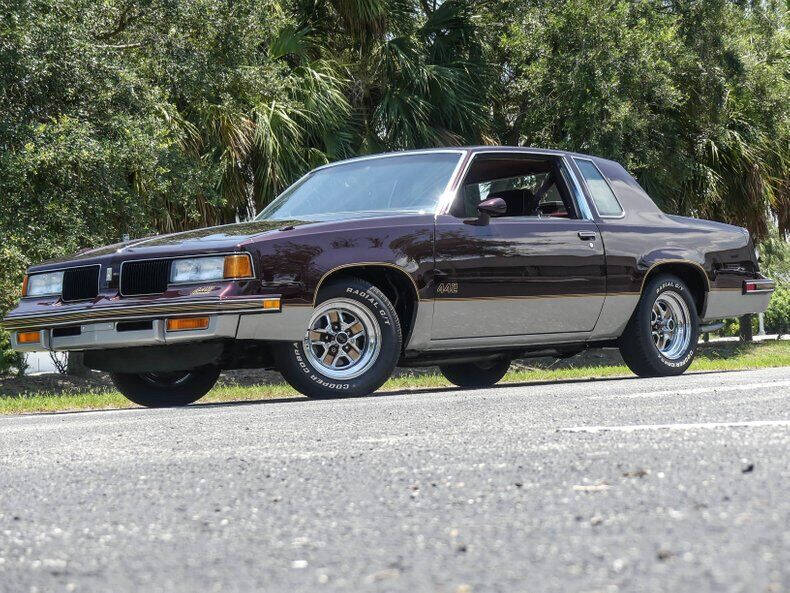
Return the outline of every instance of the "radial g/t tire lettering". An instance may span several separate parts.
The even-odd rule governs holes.
[[[651,280],[645,288],[639,302],[618,343],[621,354],[628,367],[636,374],[643,377],[650,377],[680,375],[689,367],[695,355],[699,334],[699,321],[694,300],[685,283],[675,275],[661,274]]]
[[[309,397],[319,399],[361,396],[373,393],[390,377],[400,356],[402,341],[402,331],[398,316],[392,304],[382,291],[368,281],[352,277],[338,279],[321,289],[313,315],[305,330],[305,337],[301,342],[276,344],[273,349],[276,366],[287,382],[299,392]]]

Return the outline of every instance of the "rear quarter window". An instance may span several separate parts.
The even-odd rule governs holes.
[[[603,216],[616,217],[623,215],[624,211],[602,173],[592,161],[585,159],[574,159],[585,181],[599,215]]]

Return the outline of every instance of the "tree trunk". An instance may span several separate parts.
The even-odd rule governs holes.
[[[743,342],[753,342],[752,319],[752,315],[750,314],[739,317],[740,333],[740,340]]]
[[[85,377],[89,375],[90,369],[83,364],[84,356],[83,352],[69,352],[67,362],[67,374],[73,376]]]

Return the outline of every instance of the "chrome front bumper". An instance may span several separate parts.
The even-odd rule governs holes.
[[[24,315],[11,315],[3,320],[3,327],[10,332],[12,349],[25,352],[40,351],[70,351],[162,345],[227,338],[237,339],[277,341],[299,341],[303,338],[312,309],[309,305],[283,305],[280,310],[262,310],[262,300],[267,297],[252,298],[216,299],[197,301],[193,299],[143,305],[117,305]],[[166,328],[165,319],[178,316],[209,316],[209,326],[204,329],[168,332]],[[41,332],[40,343],[19,343],[16,331],[37,331]],[[150,321],[151,326],[143,329],[126,329],[125,322]],[[69,328],[70,332],[63,332],[61,328]],[[66,333],[74,335],[57,335]]]

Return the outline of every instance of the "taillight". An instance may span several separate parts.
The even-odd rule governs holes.
[[[745,280],[743,283],[743,294],[758,293],[769,293],[774,291],[775,287],[774,281],[767,279],[760,279],[756,280]]]

